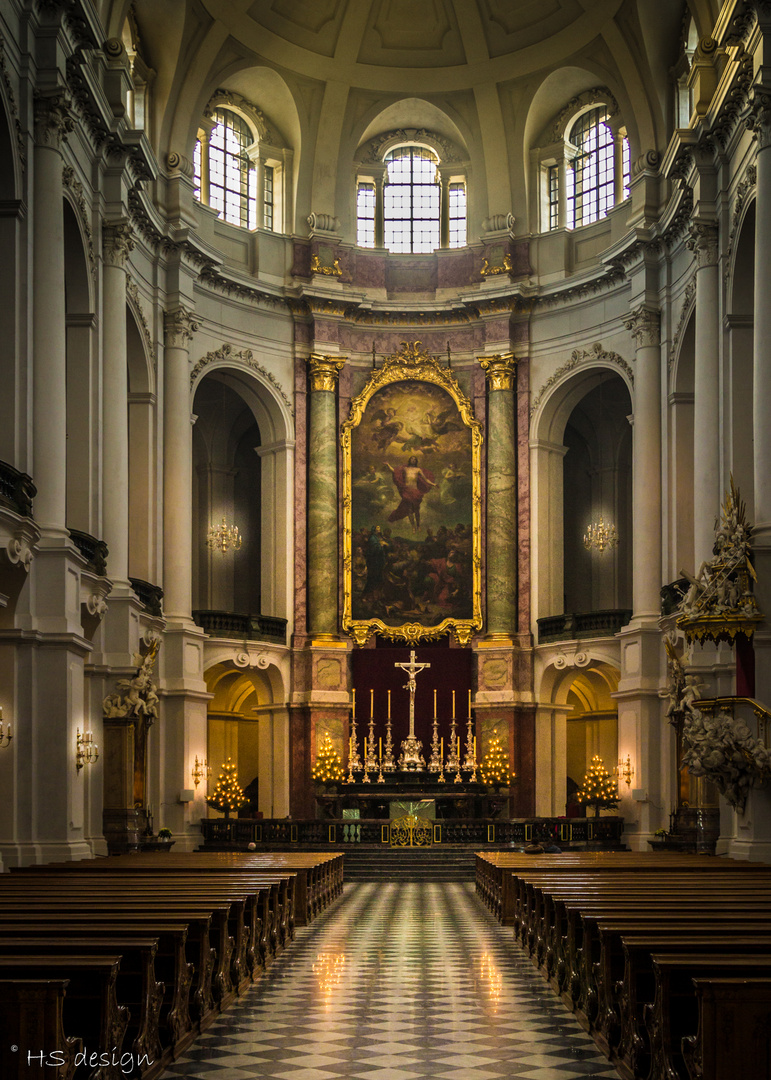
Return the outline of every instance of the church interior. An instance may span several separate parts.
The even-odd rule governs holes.
[[[771,860],[771,97],[771,5],[765,0],[5,0],[0,7],[0,706],[0,878],[50,865],[107,866],[127,852],[180,864],[198,850],[318,852],[330,867],[359,847],[509,848],[534,844],[613,849],[631,859],[706,858],[758,872]],[[502,886],[477,868],[477,889],[494,912],[505,910]],[[330,878],[315,918],[342,888]],[[362,912],[391,901],[360,893]]]

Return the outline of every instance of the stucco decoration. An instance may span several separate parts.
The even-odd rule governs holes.
[[[10,73],[6,61],[5,40],[0,33],[0,77],[5,88],[5,93],[8,106],[13,121],[15,132],[19,158],[22,170],[26,169],[26,155],[24,137],[21,126],[18,106],[15,97]]]
[[[361,147],[357,155],[357,161],[374,163],[382,161],[386,153],[397,146],[405,144],[425,144],[434,150],[442,163],[460,164],[467,161],[468,156],[450,139],[424,128],[401,128],[385,132],[371,139]]]
[[[82,184],[77,178],[73,166],[65,165],[62,170],[62,179],[65,187],[69,193],[79,218],[84,235],[89,264],[92,276],[96,276],[96,262],[92,230],[89,218],[89,212]]]
[[[682,304],[677,326],[673,336],[668,359],[670,368],[673,366],[678,353],[680,342],[688,320],[693,311],[695,306],[696,286],[696,279],[694,275],[688,283],[684,291]]]
[[[251,350],[238,350],[233,345],[226,343],[217,350],[208,353],[197,362],[190,373],[190,385],[192,389],[195,385],[202,371],[208,366],[214,364],[227,364],[228,366],[245,367],[258,373],[273,386],[285,404],[290,414],[294,413],[292,403],[284,390],[273,374],[256,360]]]
[[[246,98],[236,92],[221,88],[215,91],[204,109],[204,117],[211,118],[217,109],[223,106],[229,107],[244,117],[257,132],[259,140],[266,143],[275,148],[282,148],[286,145],[284,140],[277,130],[266,118],[263,112]]]
[[[153,366],[156,367],[156,353],[153,339],[148,322],[141,304],[138,286],[132,278],[127,276],[126,290],[129,306],[136,319],[140,329],[147,353]]]
[[[545,145],[561,141],[567,137],[567,129],[573,118],[591,106],[607,105],[608,113],[611,118],[619,113],[619,106],[615,97],[607,87],[600,86],[587,90],[570,99],[542,134],[541,144]]]
[[[722,711],[714,715],[706,714],[696,708],[690,708],[686,715],[683,731],[683,746],[682,763],[692,775],[705,778],[712,782],[735,810],[743,814],[749,792],[755,783],[771,777],[771,755],[762,742],[753,736],[745,721]]]
[[[587,362],[595,362],[599,361],[604,364],[611,363],[619,367],[628,377],[630,384],[634,384],[634,373],[630,365],[618,354],[606,351],[600,343],[595,343],[590,350],[583,350],[577,349],[573,351],[569,360],[557,369],[541,388],[531,404],[530,415],[532,417],[540,404],[545,393],[552,387],[558,384],[579,366]]]

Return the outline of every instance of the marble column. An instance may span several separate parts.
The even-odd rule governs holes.
[[[336,391],[338,376],[347,359],[333,356],[313,355],[309,358],[310,382],[310,422],[308,444],[308,584],[309,628],[314,638],[334,638],[338,631],[338,499],[337,466],[338,453]]]
[[[477,358],[487,375],[488,391],[488,415],[486,541],[487,568],[486,581],[487,636],[510,638],[517,630],[517,493],[515,387],[516,360],[511,353]]]
[[[192,603],[192,446],[189,350],[193,335],[199,327],[188,310],[180,307],[167,313],[165,319],[164,382],[164,509],[163,513],[164,557],[164,611],[168,619],[190,620]]]
[[[34,204],[33,233],[33,393],[33,478],[36,486],[35,517],[42,530],[63,534],[66,526],[66,353],[65,286],[62,159],[61,152],[62,142],[73,127],[69,99],[62,91],[35,99]]]
[[[103,231],[103,420],[102,428],[104,478],[103,483],[103,537],[109,549],[109,574],[114,583],[128,585],[129,531],[128,499],[129,486],[128,389],[126,329],[126,283],[125,262],[134,245],[131,226],[124,220],[105,224]]]
[[[697,261],[696,282],[694,404],[694,559],[696,567],[711,557],[714,540],[714,521],[719,512],[722,496],[720,474],[719,431],[720,414],[719,351],[720,329],[720,286],[718,260],[718,228],[716,222],[695,220],[692,224],[689,245],[695,252]]]
[[[660,313],[642,306],[635,310],[626,324],[635,340],[636,354],[634,394],[633,461],[633,607],[635,617],[657,619],[660,613],[661,565],[661,376]]]

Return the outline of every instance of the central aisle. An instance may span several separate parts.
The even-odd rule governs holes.
[[[511,930],[498,925],[476,899],[473,885],[464,883],[359,883],[346,886],[344,896],[308,928],[299,928],[295,942],[259,982],[225,1013],[164,1076],[224,1080],[277,1077],[289,1080],[325,1080],[333,1078],[365,1078],[369,1080],[410,1080],[421,1077],[473,1080],[514,1076],[523,1080],[575,1080],[618,1076],[514,945]]]

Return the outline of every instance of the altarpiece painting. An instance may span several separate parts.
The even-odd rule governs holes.
[[[385,360],[351,404],[350,418],[341,426],[344,463],[344,602],[343,627],[361,645],[375,632],[411,642],[452,631],[463,644],[481,627],[481,425],[473,418],[472,407],[450,369],[426,353],[416,341]]]

